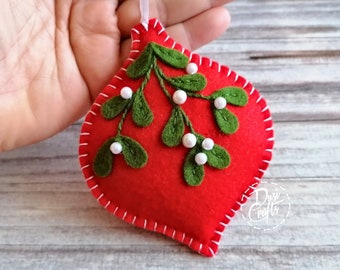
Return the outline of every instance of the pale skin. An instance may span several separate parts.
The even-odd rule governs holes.
[[[118,69],[129,52],[131,42],[129,38],[131,28],[138,23],[140,17],[138,0],[127,0],[123,1],[107,0],[8,0],[1,2],[0,17],[0,151],[6,151],[41,141],[61,131],[85,114],[96,97]],[[157,17],[166,28],[169,35],[188,49],[194,50],[220,36],[229,27],[230,17],[223,5],[232,0],[150,0],[150,17]]]

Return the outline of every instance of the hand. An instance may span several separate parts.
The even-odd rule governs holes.
[[[62,130],[86,113],[94,99],[120,67],[123,60],[127,57],[130,47],[130,29],[140,21],[139,0],[49,0],[8,0],[1,3],[0,15],[0,151],[7,150],[37,142],[49,137]],[[166,26],[168,34],[188,49],[193,50],[211,41],[223,33],[229,25],[229,16],[223,5],[231,0],[150,0],[150,18],[156,17]]]

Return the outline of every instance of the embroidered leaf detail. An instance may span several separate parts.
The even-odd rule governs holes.
[[[120,136],[116,138],[117,142],[121,143],[122,147],[122,152],[125,160],[128,165],[133,168],[141,168],[145,166],[147,162],[148,158],[148,156],[144,148],[136,141],[129,137],[124,136]]]
[[[155,43],[151,43],[152,48],[154,53],[165,63],[173,67],[180,69],[180,68],[184,68],[188,65],[189,61],[188,57],[176,50],[164,47],[159,45]]]
[[[130,99],[127,100],[122,98],[121,96],[117,96],[113,98],[112,98],[104,103],[101,108],[101,112],[104,118],[109,120],[114,118],[120,114],[129,103],[130,101]]]
[[[142,91],[139,91],[136,95],[133,103],[132,110],[132,117],[134,122],[137,126],[144,127],[149,126],[153,121],[154,117],[152,112],[148,104]]]
[[[233,113],[226,109],[214,109],[214,111],[215,119],[219,127],[223,133],[228,134],[232,134],[236,132],[239,126],[238,120],[236,116]]]
[[[112,144],[115,140],[114,138],[110,138],[112,139],[107,140],[98,151],[94,160],[93,167],[94,172],[97,176],[102,177],[106,177],[112,172],[113,160],[113,155],[110,150],[111,143]]]
[[[133,79],[137,79],[142,77],[146,75],[146,74],[151,68],[153,61],[154,57],[153,55],[152,48],[149,44],[144,50],[140,56],[128,67],[127,72],[128,77],[132,78]]]
[[[198,186],[202,183],[204,176],[204,166],[200,165],[198,165],[195,161],[195,156],[197,152],[197,149],[193,148],[188,154],[185,161],[184,166],[184,177],[187,184],[191,186]]]
[[[166,125],[163,131],[162,135],[162,139],[165,144],[170,147],[174,147],[179,145],[181,142],[185,129],[185,125],[183,117],[181,112],[179,108],[175,107],[172,112],[171,116]]]
[[[208,161],[207,163],[208,165],[217,169],[223,169],[227,168],[230,164],[230,156],[227,151],[223,148],[217,145],[214,145],[213,149],[209,150],[205,150],[204,152],[207,156],[208,157]]]
[[[246,92],[241,88],[235,87],[226,87],[214,93],[212,96],[214,98],[222,97],[226,99],[228,103],[238,106],[245,106],[248,102],[248,96]]]
[[[193,92],[197,92],[202,90],[206,87],[207,81],[206,83],[206,79],[203,75],[199,74],[190,74],[186,75],[177,77],[167,78],[166,79],[173,87],[187,91]]]

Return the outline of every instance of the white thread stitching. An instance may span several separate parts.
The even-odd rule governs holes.
[[[111,203],[111,201],[107,201],[109,202],[105,205],[105,209],[107,209]]]
[[[88,178],[85,180],[87,182],[95,178],[93,177],[95,176],[92,176]]]
[[[98,196],[97,200],[99,203],[100,199],[102,199],[104,197],[104,193],[102,193],[102,194]]]
[[[176,230],[174,230],[171,238],[174,239],[176,234]]]
[[[212,256],[213,256],[214,258],[215,254],[212,249],[212,248],[209,247],[209,251],[210,251]]]
[[[97,185],[93,186],[90,190],[92,191],[98,188],[99,186],[100,185]]]
[[[218,246],[219,246],[219,242],[215,241],[216,240],[211,240],[211,242]]]
[[[133,28],[130,30],[134,32],[139,35],[140,35],[140,33],[137,29]]]
[[[258,103],[262,100],[262,96],[260,95],[256,102],[257,103]]]
[[[198,253],[201,253],[203,246],[203,244],[201,242]]]
[[[221,236],[223,236],[223,233],[219,231],[215,231],[215,233]]]
[[[80,144],[78,145],[80,146],[88,146],[88,143],[82,143]]]
[[[163,27],[158,33],[158,35],[161,35],[165,30]]]
[[[132,224],[134,225],[137,218],[135,215],[131,223]]]
[[[268,110],[269,108],[267,105],[261,112],[263,113],[264,112]]]
[[[181,241],[183,243],[185,239],[186,235],[187,234],[183,233]]]

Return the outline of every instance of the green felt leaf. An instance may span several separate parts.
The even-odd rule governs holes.
[[[151,43],[151,44],[153,51],[164,63],[176,68],[181,69],[179,68],[184,68],[188,65],[189,61],[188,57],[185,55],[176,50],[169,48],[167,48],[155,43]]]
[[[116,138],[117,142],[121,143],[123,149],[122,152],[125,160],[128,165],[133,168],[141,168],[145,166],[147,162],[148,158],[147,152],[145,150],[138,142],[129,137],[125,136],[120,136]]]
[[[223,133],[228,134],[232,134],[236,132],[239,126],[238,120],[236,116],[231,112],[227,109],[214,109],[214,111],[215,119],[219,127]]]
[[[129,103],[130,101],[130,99],[127,100],[122,98],[121,96],[116,96],[107,101],[102,105],[101,110],[102,115],[104,118],[109,120],[114,118],[118,116],[125,108]]]
[[[173,110],[171,115],[163,131],[162,135],[162,139],[165,145],[172,147],[178,146],[181,142],[185,129],[185,125],[183,117],[181,112],[179,108],[176,106]]]
[[[106,177],[112,172],[113,160],[113,155],[110,150],[110,147],[113,142],[115,142],[115,138],[111,138],[105,142],[98,151],[94,160],[93,167],[94,173],[99,177]]]
[[[195,155],[197,154],[197,150],[198,149],[194,148],[188,154],[185,160],[184,167],[184,177],[187,184],[191,186],[198,186],[202,183],[204,176],[204,166],[200,165],[198,165],[195,161]]]
[[[206,87],[207,81],[206,83],[206,78],[201,74],[190,74],[178,77],[166,78],[169,83],[174,87],[178,89],[180,89],[191,92],[197,92],[202,90]]]
[[[226,87],[214,93],[212,96],[214,98],[222,97],[226,99],[228,103],[238,106],[245,106],[248,102],[248,96],[246,92],[241,88],[235,87]]]
[[[134,122],[137,126],[144,127],[148,126],[153,122],[154,116],[148,104],[142,91],[139,91],[136,95],[133,103],[132,110],[132,117]]]
[[[223,169],[227,168],[230,164],[230,156],[226,150],[222,147],[217,145],[214,145],[213,149],[209,150],[204,150],[204,152],[207,156],[208,157],[208,161],[207,163],[208,165],[217,169]]]
[[[150,70],[153,63],[153,61],[154,57],[152,48],[150,44],[144,49],[144,50],[138,58],[128,67],[127,72],[127,76],[133,79],[137,79],[142,77],[146,75],[146,73]]]

